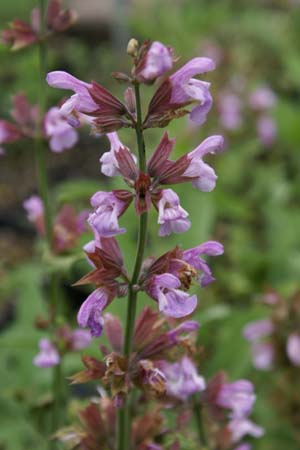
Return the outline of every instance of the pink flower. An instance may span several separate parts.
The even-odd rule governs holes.
[[[44,210],[43,203],[40,197],[36,195],[33,195],[27,199],[23,202],[23,206],[24,208],[27,212],[27,217],[29,221],[34,223],[42,218],[43,218]]]
[[[78,113],[82,113],[85,114],[94,112],[97,108],[97,106],[90,94],[89,89],[92,88],[92,84],[84,82],[63,71],[55,71],[48,73],[46,80],[51,87],[69,90],[71,90],[75,92],[62,106],[60,110],[62,115],[67,118],[72,126],[79,126],[80,122]]]
[[[212,98],[209,91],[210,83],[193,78],[196,75],[211,71],[215,69],[215,63],[210,58],[202,58],[198,57],[191,60],[180,69],[170,76],[170,80],[172,87],[172,93],[170,103],[173,104],[185,104],[191,101],[194,101],[198,103],[192,110],[190,113],[190,120],[200,126],[206,120],[206,116],[212,105]]]
[[[268,87],[267,86],[263,86],[256,89],[251,93],[249,97],[249,101],[251,108],[255,110],[262,111],[272,108],[275,105],[276,101],[276,96],[274,92]]]
[[[58,107],[52,107],[46,114],[44,120],[44,124],[46,136],[50,139],[49,144],[52,151],[57,153],[61,152],[66,149],[72,148],[78,140],[78,135],[76,131],[70,126],[66,119],[62,115]]]
[[[103,328],[104,324],[104,320],[102,316],[102,312],[106,305],[108,300],[108,294],[104,288],[99,288],[92,292],[81,306],[77,316],[77,320],[80,327],[90,327],[91,336],[96,337],[101,335]]]
[[[113,176],[120,175],[119,166],[116,156],[116,152],[118,152],[120,148],[125,148],[130,154],[136,163],[136,156],[132,154],[129,150],[120,140],[117,132],[107,133],[107,136],[110,142],[111,147],[109,152],[106,152],[101,156],[100,161],[102,165],[101,167],[101,171],[104,175],[112,177]]]
[[[300,334],[295,332],[291,334],[290,334],[287,340],[286,349],[286,350],[288,357],[292,363],[296,366],[300,366]]]
[[[218,135],[212,136],[206,139],[197,147],[192,151],[184,155],[176,161],[170,161],[168,158],[172,150],[174,144],[174,140],[169,140],[166,133],[148,163],[148,170],[150,174],[156,178],[156,183],[164,185],[173,184],[191,181],[194,187],[201,191],[208,192],[214,189],[216,182],[217,176],[212,168],[201,159],[207,154],[210,153],[214,154],[222,150],[224,141],[223,137]]]
[[[148,112],[144,122],[144,128],[155,127],[164,127],[174,118],[179,117],[185,114],[187,110],[181,110],[191,103],[197,103],[189,113],[190,120],[200,126],[206,120],[206,116],[212,105],[212,98],[209,91],[210,83],[193,78],[195,75],[214,70],[215,66],[214,62],[208,58],[194,58],[164,81],[155,93],[149,105]]]
[[[261,319],[263,320],[259,320],[248,323],[244,328],[243,333],[244,337],[249,341],[255,341],[272,334],[274,330],[274,326],[271,320],[267,319]]]
[[[224,254],[224,249],[223,245],[216,241],[208,241],[198,246],[187,250],[182,252],[182,259],[196,269],[201,271],[202,273],[200,280],[201,286],[204,287],[215,280],[213,276],[210,268],[206,261],[199,256],[201,255],[218,256]]]
[[[222,150],[224,141],[223,137],[218,135],[214,136],[211,136],[203,141],[199,146],[187,155],[189,161],[189,165],[183,174],[183,177],[193,178],[192,185],[199,190],[205,192],[209,192],[213,190],[215,186],[216,182],[217,176],[212,168],[208,164],[204,163],[202,159],[204,155],[210,153],[214,154]]]
[[[71,125],[76,127],[80,125],[80,118],[91,123],[96,132],[105,133],[114,131],[122,127],[126,121],[122,116],[131,117],[126,108],[122,103],[107,90],[103,87],[95,82],[87,83],[76,78],[66,72],[60,71],[49,72],[46,79],[49,85],[56,88],[72,90],[75,94],[73,95],[62,105],[61,110],[62,115],[66,117]]]
[[[71,344],[72,350],[80,350],[89,346],[91,342],[91,334],[88,330],[78,329],[74,329],[76,330],[72,331],[71,338]]]
[[[33,361],[34,365],[35,365],[42,368],[46,368],[51,367],[57,365],[60,361],[60,357],[58,352],[56,348],[53,343],[49,340],[45,338],[43,338],[39,341],[39,345],[40,351],[35,357]]]
[[[235,419],[230,422],[228,426],[228,428],[231,432],[231,438],[233,443],[237,442],[241,439],[246,435],[250,435],[253,437],[257,438],[262,437],[264,433],[264,429],[260,427],[248,419],[244,418],[239,418],[241,419]]]
[[[190,315],[195,309],[197,305],[197,295],[190,295],[186,292],[180,290],[181,284],[180,280],[175,276],[170,273],[165,273],[160,275],[156,275],[152,277],[150,285],[148,288],[148,292],[151,297],[158,301],[159,306],[159,310],[167,316],[178,318]]]
[[[264,343],[257,342],[259,343],[253,343],[251,347],[252,353],[252,359],[254,367],[257,369],[266,371],[271,369],[274,361],[275,353],[273,345],[270,343]]]
[[[151,44],[149,42],[149,47],[145,51],[144,55],[135,70],[135,75],[138,81],[146,83],[154,80],[168,71],[172,68],[173,64],[173,60],[171,50],[158,41],[156,41]]]
[[[158,203],[158,224],[160,224],[159,235],[160,236],[170,235],[172,232],[177,233],[181,233],[187,231],[190,227],[191,224],[188,218],[187,218],[189,214],[180,206],[179,199],[178,195],[171,189],[165,189],[161,191],[161,197]]]
[[[118,220],[119,216],[125,211],[131,201],[131,194],[126,191],[119,191],[107,192],[99,191],[92,196],[91,200],[91,204],[96,211],[89,216],[88,221],[89,225],[97,232],[99,236],[109,237],[125,233],[127,229],[119,227]],[[123,200],[120,196],[120,192],[128,193],[127,199]]]
[[[219,103],[220,121],[223,128],[230,130],[234,130],[238,129],[241,125],[242,121],[241,112],[241,102],[238,96],[233,93],[227,92],[222,94],[219,98]]]
[[[182,401],[186,401],[190,395],[194,394],[198,392],[202,392],[206,386],[204,378],[198,374],[195,366],[191,359],[186,356],[184,356],[179,362],[171,363],[164,361],[160,363],[160,367],[166,379],[166,384],[167,394],[178,399]]]
[[[273,118],[269,117],[270,116],[262,115],[257,121],[257,125],[256,127],[258,136],[262,144],[266,147],[270,147],[273,143],[274,142],[277,135],[277,127],[276,123]]]
[[[254,391],[253,384],[247,380],[239,380],[232,383],[222,383],[216,398],[216,404],[223,408],[229,409],[232,411],[231,418],[241,418],[249,415],[251,411],[256,398]]]

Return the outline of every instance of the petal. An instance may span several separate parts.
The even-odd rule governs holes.
[[[82,327],[86,327],[88,324],[91,315],[96,311],[101,313],[107,303],[108,296],[106,292],[102,288],[98,288],[92,292],[81,306],[79,311],[77,317],[78,324]]]
[[[198,57],[192,59],[172,75],[171,75],[170,79],[173,83],[180,84],[184,83],[196,75],[199,74],[214,70],[215,68],[215,64],[213,60],[209,58]]]
[[[201,158],[205,155],[209,153],[216,153],[222,150],[224,142],[224,140],[223,136],[219,135],[212,135],[204,140],[202,143],[191,152],[189,154],[189,158],[193,159],[194,158]]]
[[[47,83],[52,87],[57,88],[69,90],[76,92],[88,89],[93,86],[88,83],[84,82],[80,80],[68,73],[64,71],[52,71],[47,74],[46,79]]]
[[[195,309],[197,305],[197,296],[195,295],[190,296],[189,294],[178,289],[172,289],[164,295],[164,294],[158,299],[159,305],[159,310],[165,314],[165,315],[177,318],[184,317],[191,314]]]

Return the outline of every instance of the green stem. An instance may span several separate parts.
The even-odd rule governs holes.
[[[43,124],[43,120],[46,110],[46,84],[45,80],[47,69],[46,42],[44,41],[43,36],[45,29],[44,14],[45,16],[45,0],[39,0],[39,6],[41,13],[41,32],[38,44],[39,74],[39,118],[35,142],[35,153],[37,177],[39,192],[43,202],[44,208],[44,216],[46,237],[49,248],[51,248],[52,242],[52,223],[50,203],[48,193],[49,191],[46,162],[46,150],[43,139],[43,134],[42,130]]]
[[[144,254],[147,234],[147,229],[148,213],[146,212],[140,215],[139,224],[138,241],[136,255],[132,277],[129,286],[127,313],[124,346],[124,355],[129,362],[131,356],[137,301],[137,292],[135,288],[139,278]],[[127,398],[123,407],[119,409],[118,413],[117,434],[117,450],[128,450],[130,447],[130,431],[131,427],[130,408],[130,403]],[[146,168],[146,164],[145,147],[143,135],[141,104],[139,86],[137,83],[135,87],[136,104],[137,112],[136,135],[138,147],[139,161],[139,167],[141,171],[145,172]]]
[[[194,399],[193,410],[194,416],[199,439],[200,446],[201,450],[209,450],[209,448],[204,427],[202,411],[202,407],[199,401],[195,400]]]
[[[45,17],[47,4],[47,0],[38,0],[39,10],[40,8],[41,26],[38,47],[39,75],[39,117],[35,141],[35,153],[37,177],[39,192],[43,202],[44,208],[44,218],[46,238],[49,250],[51,250],[53,239],[52,214],[49,197],[49,187],[46,162],[47,152],[43,136],[43,122],[46,111],[47,104],[46,91],[47,55],[47,49],[46,42],[44,38],[46,30]],[[62,416],[64,401],[62,366],[61,363],[53,367],[52,380],[52,386],[53,402],[51,426],[51,433],[56,432],[62,422]],[[60,306],[59,304],[60,300],[59,285],[60,279],[59,274],[55,273],[51,275],[51,310],[53,333],[57,325],[57,317]],[[52,450],[57,449],[57,443],[51,440],[48,447]]]

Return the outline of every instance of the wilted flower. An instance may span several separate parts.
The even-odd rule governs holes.
[[[40,352],[36,355],[33,361],[33,363],[37,366],[42,368],[46,368],[54,366],[60,363],[60,356],[56,348],[52,342],[48,339],[44,338],[42,338],[39,343]]]

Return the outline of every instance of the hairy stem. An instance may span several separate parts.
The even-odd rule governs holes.
[[[147,229],[148,213],[146,212],[140,215],[139,221],[138,242],[133,272],[129,287],[127,312],[124,345],[124,355],[129,362],[131,356],[136,312],[137,298],[137,294],[135,287],[138,281],[141,269],[146,241],[147,233]],[[130,449],[130,431],[131,427],[130,408],[130,403],[127,398],[123,407],[119,409],[118,413],[117,436],[117,450],[126,450]],[[146,169],[146,164],[145,147],[143,135],[142,122],[141,102],[140,97],[139,85],[136,83],[135,88],[136,104],[137,112],[136,135],[138,147],[139,159],[139,169],[144,172]]]

